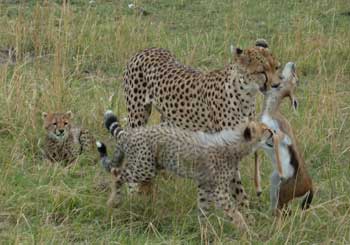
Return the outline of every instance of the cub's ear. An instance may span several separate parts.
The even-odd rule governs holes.
[[[48,113],[46,112],[42,112],[42,119],[46,119],[46,118],[48,115]]]
[[[235,55],[240,56],[243,52],[244,51],[240,48],[236,48],[235,51]]]
[[[264,39],[257,39],[255,45],[257,47],[259,47],[268,48],[269,46],[266,40]]]
[[[67,111],[66,114],[69,118],[73,118],[73,113],[71,111]]]
[[[243,136],[246,141],[250,141],[252,138],[252,132],[250,127],[248,126],[247,126],[244,131],[243,134]]]

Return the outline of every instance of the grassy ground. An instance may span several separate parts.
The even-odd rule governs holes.
[[[272,50],[282,63],[295,60],[302,83],[298,91],[300,105],[299,114],[293,115],[286,104],[284,109],[296,131],[309,170],[317,188],[312,208],[305,213],[301,213],[296,202],[293,206],[293,215],[280,224],[276,224],[269,211],[268,186],[271,164],[264,160],[263,169],[264,194],[259,209],[252,185],[252,157],[242,163],[243,180],[252,202],[251,212],[257,221],[250,227],[255,234],[250,238],[239,234],[232,227],[217,216],[211,218],[213,225],[210,233],[214,243],[267,243],[271,244],[298,243],[350,244],[350,122],[350,5],[348,0],[269,1],[239,0],[235,1],[183,0],[145,0],[134,2],[151,13],[146,16],[140,16],[126,6],[130,2],[99,0],[90,4],[88,0],[72,0],[67,6],[58,1],[16,1],[0,1],[0,49],[14,47],[17,51],[12,63],[4,63],[0,55],[0,194],[0,243],[85,243],[158,244],[197,244],[201,242],[200,231],[196,213],[195,186],[189,181],[170,178],[158,178],[154,198],[129,195],[121,208],[108,213],[105,204],[109,192],[100,189],[98,184],[109,178],[98,165],[91,164],[96,157],[95,152],[83,155],[75,166],[69,169],[43,162],[39,153],[40,139],[43,135],[41,111],[74,111],[76,123],[81,123],[102,140],[109,139],[101,123],[104,110],[111,107],[120,115],[126,115],[121,83],[122,71],[129,57],[139,50],[147,47],[156,46],[168,48],[184,63],[208,70],[221,67],[230,60],[230,43],[243,47],[251,46],[256,38],[265,37],[269,42]],[[158,115],[153,115],[152,123],[158,122]]]

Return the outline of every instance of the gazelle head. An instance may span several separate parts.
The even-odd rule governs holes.
[[[290,98],[291,104],[294,110],[297,110],[298,105],[298,101],[295,95],[295,91],[297,87],[299,84],[299,80],[296,71],[296,67],[295,63],[291,62],[288,62],[285,66],[282,73],[283,80],[281,89],[283,94],[284,94],[284,97],[288,96]]]
[[[295,91],[299,83],[298,77],[296,71],[296,67],[295,63],[291,62],[288,62],[284,67],[284,68],[281,75],[282,82],[277,86],[272,87],[270,90],[265,93],[265,96],[269,96],[273,97],[279,102],[281,102],[285,97],[289,97],[291,102],[291,104],[294,110],[297,110],[298,106],[298,101],[295,95]]]

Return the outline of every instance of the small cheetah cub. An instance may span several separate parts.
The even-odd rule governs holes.
[[[280,106],[284,98],[289,97],[292,105],[296,111],[298,104],[294,94],[298,81],[296,74],[295,64],[289,61],[285,67],[282,74],[283,78],[283,82],[278,87],[272,88],[264,93],[265,98],[264,101],[263,111],[261,115],[261,122],[265,124],[275,132],[275,141],[271,142],[267,141],[263,148],[265,152],[271,159],[275,169],[271,176],[270,196],[271,206],[274,214],[279,214],[288,206],[288,202],[297,197],[306,196],[302,203],[302,208],[305,209],[309,208],[313,197],[313,188],[312,181],[308,173],[302,156],[297,147],[297,142],[291,126],[287,119],[280,112]],[[282,171],[283,175],[281,177],[275,162],[281,160]]]
[[[43,146],[44,150],[44,155],[49,161],[54,162],[62,161],[68,164],[74,162],[81,153],[89,148],[93,145],[94,140],[87,130],[72,125],[71,120],[73,116],[72,112],[69,111],[65,113],[55,112],[54,113],[48,112],[50,113],[43,112],[42,115],[44,123],[44,127],[46,131],[46,135]]]
[[[236,182],[235,175],[239,168],[238,164],[242,158],[263,145],[273,136],[273,132],[262,123],[251,122],[234,130],[225,130],[212,134],[183,130],[178,128],[161,125],[145,127],[121,129],[115,115],[108,111],[105,115],[105,125],[117,139],[117,147],[113,160],[108,159],[106,146],[102,142],[97,142],[97,148],[100,154],[102,166],[113,175],[112,192],[107,204],[113,208],[121,203],[121,188],[124,183],[146,183],[152,180],[160,169],[165,169],[172,172],[181,177],[194,179],[198,186],[198,206],[201,217],[205,216],[212,203],[220,210],[221,208],[232,224],[242,230],[248,230],[245,220],[231,200],[242,191],[242,187],[235,189],[229,188]]]

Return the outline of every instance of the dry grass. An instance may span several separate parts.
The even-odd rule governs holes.
[[[101,0],[91,4],[87,1],[77,0],[65,5],[58,1],[27,1],[23,4],[0,1],[0,50],[13,47],[16,51],[10,62],[5,62],[7,49],[0,55],[0,240],[6,243],[116,243],[140,244],[147,243],[200,243],[199,227],[195,210],[196,205],[194,184],[189,181],[159,178],[155,198],[129,196],[120,209],[108,214],[105,205],[107,194],[99,189],[98,184],[107,176],[99,166],[89,164],[95,157],[95,152],[82,156],[78,164],[71,169],[50,165],[42,161],[39,153],[40,139],[43,133],[40,115],[42,111],[74,111],[76,121],[83,124],[98,137],[107,139],[107,134],[101,124],[104,109],[112,107],[120,115],[126,115],[121,83],[122,71],[129,57],[139,50],[147,47],[156,46],[169,48],[182,62],[207,70],[221,67],[230,60],[229,47],[231,43],[243,47],[251,46],[256,38],[263,37],[269,41],[272,49],[281,62],[296,61],[302,82],[298,93],[300,108],[298,115],[291,115],[288,105],[284,108],[296,131],[309,169],[316,185],[316,194],[312,208],[306,213],[300,212],[295,203],[293,215],[278,225],[269,213],[268,186],[271,164],[265,160],[263,174],[264,192],[262,206],[258,210],[251,179],[252,159],[243,162],[243,179],[252,200],[252,213],[257,221],[251,227],[255,235],[251,238],[239,235],[230,225],[215,217],[211,219],[213,223],[212,237],[215,243],[251,242],[275,244],[286,243],[350,243],[350,136],[350,59],[349,4],[347,0],[293,1],[256,1],[250,0],[226,1],[142,0],[135,3],[152,13],[147,16],[139,16],[127,7],[128,2]],[[159,121],[156,114],[152,119],[152,123]]]

